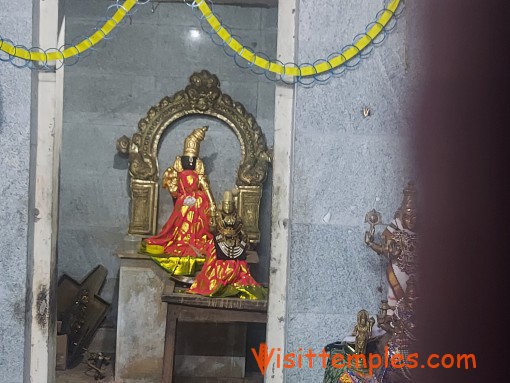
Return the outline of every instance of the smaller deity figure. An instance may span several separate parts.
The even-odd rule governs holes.
[[[382,329],[388,333],[391,333],[392,331],[391,323],[392,319],[392,315],[389,315],[388,312],[390,310],[392,311],[396,308],[389,305],[387,300],[382,300],[380,305],[379,312],[377,315],[377,321],[378,327]]]
[[[232,191],[225,191],[222,203],[222,209],[216,213],[216,219],[213,221],[216,226],[211,229],[215,233],[214,240],[218,260],[228,260],[233,259],[242,260],[246,260],[246,253],[248,245],[248,239],[246,234],[243,229],[243,224],[234,206],[233,195]]]
[[[200,147],[200,142],[204,140],[208,126],[195,129],[185,140],[183,156],[177,156],[173,165],[164,172],[162,186],[168,190],[174,199],[174,210],[158,235],[145,239],[142,243],[142,251],[152,254],[154,260],[173,275],[193,275],[200,265],[203,265],[212,248],[211,218],[215,215],[216,207],[202,160],[198,158]]]
[[[374,334],[373,329],[375,322],[374,317],[369,317],[369,313],[365,310],[360,310],[357,315],[357,322],[351,336],[347,336],[343,340],[329,344],[325,346],[325,351],[329,353],[329,356],[325,371],[323,383],[335,383],[339,382],[360,383],[378,383],[376,376],[371,374],[372,370],[368,368],[367,362],[368,358],[367,351],[370,355],[377,346],[380,339],[379,334]],[[341,360],[352,361],[341,366],[338,366],[335,361],[340,357]],[[360,355],[364,357],[359,358],[355,355]]]
[[[234,205],[232,192],[225,191],[221,211],[216,212],[212,228],[214,235],[214,244],[211,254],[188,292],[211,297],[238,297],[246,299],[265,299],[267,295],[265,288],[259,285],[251,275],[246,259],[246,252],[248,244],[247,237],[243,229],[242,221]]]
[[[359,310],[357,317],[357,324],[356,324],[352,335],[356,337],[355,340],[355,354],[365,354],[367,345],[372,335],[372,329],[375,322],[374,318],[369,318],[369,313],[365,310]]]
[[[370,211],[366,216],[365,221],[370,224],[370,229],[365,234],[365,243],[378,254],[386,258],[389,262],[387,269],[387,278],[389,283],[388,296],[388,302],[390,306],[395,306],[396,302],[404,297],[407,279],[416,273],[417,253],[417,235],[414,230],[416,226],[416,203],[415,199],[416,191],[413,183],[409,182],[403,192],[404,196],[401,206],[394,215],[394,219],[386,228],[382,234],[383,242],[379,243],[375,242],[375,226],[381,224],[381,217],[380,213],[374,210]]]

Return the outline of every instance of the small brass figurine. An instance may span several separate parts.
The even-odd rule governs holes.
[[[359,310],[357,317],[357,324],[356,324],[352,335],[356,337],[355,340],[355,354],[365,354],[368,342],[371,337],[372,333],[372,329],[375,322],[374,318],[369,318],[369,313],[365,310]]]
[[[169,191],[174,199],[174,207],[171,215],[158,235],[145,239],[142,244],[142,251],[155,255],[154,260],[173,275],[193,275],[199,263],[203,265],[206,257],[210,252],[210,247],[212,236],[210,228],[211,218],[215,215],[216,207],[202,160],[198,157],[200,148],[200,142],[204,140],[208,126],[195,129],[185,140],[183,156],[177,156],[173,165],[166,170],[163,176],[162,186]]]
[[[381,303],[377,317],[377,321],[378,327],[384,330],[388,333],[392,333],[393,332],[393,328],[391,327],[392,315],[389,315],[388,312],[389,310],[393,310],[396,308],[389,305],[387,300],[382,300]]]
[[[217,211],[215,221],[215,225],[212,229],[215,234],[214,240],[216,249],[217,258],[224,260],[229,259],[246,260],[247,236],[243,229],[243,224],[234,206],[233,195],[232,191],[225,191],[221,210]]]
[[[378,254],[384,257],[390,262],[387,268],[387,276],[389,284],[388,299],[390,306],[395,306],[396,302],[404,297],[407,279],[412,275],[416,273],[417,251],[417,236],[415,232],[416,222],[416,191],[413,183],[409,182],[403,192],[404,196],[401,206],[396,212],[393,220],[382,233],[382,243],[375,242],[375,227],[381,224],[381,214],[374,210],[367,213],[365,220],[370,225],[370,229],[365,234],[365,243]]]

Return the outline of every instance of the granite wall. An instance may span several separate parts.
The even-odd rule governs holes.
[[[381,299],[386,295],[385,265],[364,243],[364,233],[368,227],[364,222],[365,214],[374,207],[382,213],[384,222],[390,222],[402,199],[402,190],[409,179],[414,178],[414,163],[409,147],[412,136],[412,106],[413,86],[419,71],[409,59],[409,48],[413,49],[409,37],[408,24],[415,17],[410,6],[399,20],[397,27],[377,49],[354,70],[349,70],[341,77],[333,79],[325,85],[309,87],[298,86],[296,99],[292,210],[291,215],[291,244],[287,307],[286,352],[298,352],[298,348],[319,352],[327,344],[339,340],[352,333],[358,310],[365,309],[375,316]],[[366,26],[383,6],[383,1],[328,0],[319,4],[311,0],[300,0],[298,11],[298,62],[313,62],[350,43],[356,34],[365,30]],[[324,372],[319,363],[315,363],[314,368],[293,369],[286,371],[286,382],[320,382]],[[365,118],[362,112],[364,107],[370,108],[370,115]]]
[[[375,315],[380,298],[386,293],[378,291],[384,276],[381,261],[363,245],[364,214],[374,207],[382,212],[387,223],[401,201],[401,191],[409,178],[415,178],[413,159],[407,147],[412,137],[412,98],[419,67],[412,57],[413,44],[407,22],[417,15],[411,1],[395,31],[389,35],[387,41],[356,69],[322,86],[297,87],[291,228],[291,253],[288,304],[287,349],[290,353],[301,347],[317,350],[351,332],[357,311],[363,307]],[[126,160],[115,153],[115,141],[119,136],[135,132],[138,120],[163,97],[184,87],[190,74],[195,70],[206,69],[218,75],[224,91],[245,105],[256,117],[272,145],[274,86],[248,72],[237,69],[229,58],[199,30],[197,41],[189,42],[198,24],[184,4],[158,4],[152,13],[150,4],[144,7],[107,43],[74,66],[66,68],[63,145],[62,151],[59,243],[59,271],[78,279],[100,262],[111,271],[103,296],[113,302],[118,268],[115,250],[127,231],[129,198]],[[5,276],[0,283],[0,374],[7,382],[21,382],[23,375],[25,296],[18,293],[26,289],[30,120],[30,72],[0,62],[0,143],[5,153],[0,158],[2,202],[0,209],[0,221],[10,223],[2,227],[0,264]],[[302,0],[299,5],[298,60],[303,62],[326,56],[361,32],[382,6],[382,2],[343,0],[327,1],[319,7],[312,0]],[[224,7],[216,9],[247,43],[270,54],[275,51],[276,10]],[[239,158],[238,148],[227,153],[223,148],[237,145],[229,129],[219,124],[212,126],[202,148],[217,199],[223,186],[218,181]],[[0,0],[0,34],[29,45],[31,33],[31,2],[27,0],[12,1]],[[90,30],[105,12],[105,1],[68,0],[66,4],[68,41]],[[184,131],[202,123],[184,120],[165,137],[160,158],[162,171],[180,150]],[[302,382],[320,381],[323,372],[317,364],[316,368],[287,371],[287,381]],[[261,263],[255,271],[260,280],[266,280],[269,221],[264,221]],[[269,218],[268,183],[262,217]],[[365,118],[361,111],[366,105],[372,114]]]
[[[2,275],[0,279],[0,375],[3,382],[15,383],[23,381],[24,359],[25,311],[25,298],[27,271],[27,241],[29,186],[31,76],[30,70],[16,68],[9,63],[0,62],[0,146],[2,150],[0,157],[0,192],[2,199],[0,210],[1,233],[0,238],[0,268]],[[0,0],[0,36],[14,41],[18,44],[30,45],[32,34],[32,2],[28,0],[20,0],[15,2],[8,0]],[[5,58],[4,54],[0,52],[0,57]]]
[[[79,280],[97,264],[104,264],[110,272],[102,295],[106,300],[115,302],[119,263],[115,251],[127,233],[129,218],[129,195],[128,164],[126,159],[116,154],[115,142],[122,135],[130,136],[137,131],[138,121],[164,97],[184,88],[193,72],[206,69],[219,77],[222,90],[244,105],[255,117],[265,133],[269,146],[273,143],[274,84],[245,70],[239,69],[220,47],[215,46],[201,29],[191,9],[183,3],[156,3],[143,6],[112,38],[74,66],[66,67],[64,97],[64,121],[61,166],[60,220],[59,233],[59,271]],[[182,152],[183,139],[194,128],[206,123],[211,126],[200,149],[216,199],[220,201],[223,190],[234,186],[234,179],[240,156],[240,146],[233,133],[227,126],[215,121],[188,118],[178,122],[166,133],[160,148],[159,160],[161,174],[174,160],[176,155]],[[246,8],[217,6],[216,11],[245,43],[274,56],[276,49],[277,9]],[[104,15],[109,2],[101,1],[67,0],[65,4],[67,42],[90,32]],[[259,247],[261,263],[252,267],[255,276],[261,281],[267,281],[270,238],[270,209],[271,177],[270,173],[265,188],[261,216],[262,241]],[[165,191],[161,192],[160,226],[167,219],[171,211],[171,200]],[[115,321],[115,308],[109,316],[110,321]]]

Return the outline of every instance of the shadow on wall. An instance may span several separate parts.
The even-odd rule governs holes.
[[[118,170],[125,172],[125,190],[127,195],[130,195],[131,189],[130,183],[131,179],[129,173],[129,156],[116,152],[113,157],[113,163],[112,168]],[[131,213],[132,203],[131,198],[130,197],[127,211]]]
[[[3,124],[4,120],[3,111],[3,100],[2,93],[2,89],[0,86],[0,136],[3,132]]]

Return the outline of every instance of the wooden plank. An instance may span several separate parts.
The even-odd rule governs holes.
[[[230,5],[250,7],[262,7],[269,8],[278,6],[278,0],[215,0],[212,2],[216,5]],[[182,0],[152,0],[156,3],[182,3]]]
[[[56,340],[56,370],[66,370],[67,364],[68,337],[67,334],[63,334],[65,335],[57,335]]]
[[[235,298],[210,298],[197,295],[182,293],[170,293],[169,295],[166,289],[162,297],[162,301],[172,304],[196,307],[213,308],[231,310],[239,310],[259,312],[267,312],[267,300],[250,300]]]
[[[218,309],[210,308],[192,307],[180,305],[168,304],[168,312],[173,311],[176,316],[178,321],[189,322],[204,322],[233,323],[237,322],[256,323],[267,323],[267,313],[259,312],[235,310]]]
[[[169,304],[168,306],[167,313],[166,328],[164,350],[163,368],[163,372],[162,383],[172,383],[173,372],[175,351],[176,332],[177,324],[177,316],[175,310]]]

